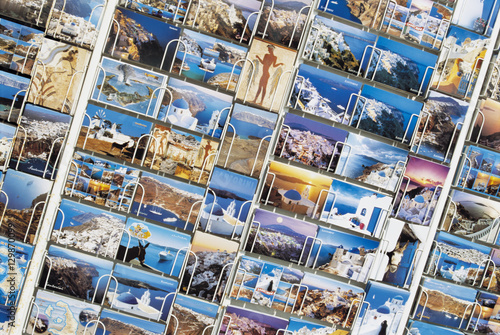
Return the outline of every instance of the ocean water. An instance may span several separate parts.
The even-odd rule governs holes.
[[[351,11],[347,6],[347,1],[345,0],[336,0],[334,1],[330,1],[330,2],[326,11],[332,14],[349,20],[357,23],[361,23],[361,22],[357,17],[352,14],[351,15]],[[326,0],[322,0],[319,6],[319,10],[324,10],[325,8]]]
[[[182,75],[191,79],[197,80],[199,81],[203,81],[206,73],[207,72],[203,70],[198,66],[200,65],[201,57],[189,54],[186,54],[186,56],[184,60],[184,63],[188,65],[190,69],[188,70],[182,70]],[[184,53],[182,52],[178,52],[176,58],[182,61]]]
[[[256,277],[248,281],[244,282],[244,286],[248,287],[255,288],[256,284],[257,284],[259,277]]]
[[[371,157],[361,155],[351,155],[348,162],[346,167],[344,170],[344,176],[355,179],[363,175],[364,167],[362,166],[371,166],[381,162]],[[339,167],[342,168],[342,166]]]
[[[367,45],[373,45],[373,43],[368,43],[368,42],[358,38],[355,36],[344,33],[344,38],[349,46],[351,50],[351,51],[358,61],[361,62],[362,57],[365,49]],[[367,63],[370,53],[371,50],[369,49],[366,54],[364,63]]]
[[[171,226],[172,226],[184,229],[185,221],[179,219],[174,213],[170,211],[157,206],[148,206],[145,209],[144,206],[141,206],[139,216],[140,216]],[[131,213],[137,214],[137,210],[139,206],[139,202],[134,201],[132,205]],[[191,224],[188,224],[187,230],[191,230],[195,227]],[[151,211],[159,212],[161,214],[152,213]],[[163,219],[168,219],[172,221],[163,221]]]
[[[433,322],[441,325],[458,328],[461,321],[461,317],[455,315],[440,311],[431,310],[430,308],[426,308],[422,319],[429,322]],[[422,306],[419,305],[416,312],[416,316],[419,316],[422,310]]]
[[[236,129],[237,134],[240,138],[247,139],[251,136],[256,137],[262,138],[269,135],[273,135],[273,129],[261,127],[253,123],[243,121],[232,118],[230,122]],[[229,130],[233,130],[230,127]]]

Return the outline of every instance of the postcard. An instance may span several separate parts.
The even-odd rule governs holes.
[[[266,204],[299,214],[308,216],[314,218],[318,218],[318,214],[323,206],[332,181],[330,177],[289,165],[273,161],[269,164],[269,168],[262,194],[262,201]]]
[[[320,122],[314,121],[288,112],[285,117],[275,149],[275,155],[286,159],[333,172],[335,171],[343,148],[343,143],[346,139],[348,135],[347,131],[326,125]]]
[[[457,4],[455,11],[460,15],[455,15],[451,23],[473,31],[478,34],[491,35],[492,29],[495,23],[499,8],[496,1],[492,0],[481,1],[477,0],[469,0]]]
[[[453,12],[453,8],[449,6],[435,2],[433,2],[431,10],[427,17],[427,22],[425,23],[425,27],[421,36],[420,44],[425,46],[434,48],[441,49],[442,43],[445,37],[450,26],[450,22]],[[411,30],[410,33],[418,29],[416,28],[410,27]],[[419,19],[418,13],[415,18]]]
[[[443,43],[443,49],[436,64],[436,75],[433,77],[432,88],[447,94],[455,95],[461,98],[470,98],[485,55],[489,41],[486,37],[455,26],[451,26]]]
[[[92,49],[98,34],[102,21],[102,17],[104,6],[108,3],[104,0],[94,0],[90,2],[83,0],[67,0],[63,2],[56,0],[54,6],[51,11],[51,15],[47,27],[46,34],[60,40],[78,44]]]
[[[483,94],[492,99],[496,101],[500,101],[500,73],[499,69],[500,63],[500,57],[493,55],[491,59],[492,67],[486,78],[484,82],[484,86],[482,94]]]
[[[449,327],[442,327],[429,323],[416,320],[410,320],[407,328],[408,328],[410,332],[409,334],[416,335],[461,335],[464,334],[460,331],[448,328]]]
[[[408,291],[376,282],[369,282],[366,289],[366,297],[364,302],[370,303],[363,306],[365,306],[358,317],[353,331],[364,335],[384,332],[388,335],[395,335],[402,319],[404,309],[410,295]]]
[[[441,194],[442,188],[449,171],[449,167],[419,158],[410,156],[408,161],[402,182],[394,203],[393,214],[396,218],[428,226],[433,216],[436,203]]]
[[[291,262],[305,264],[312,251],[311,246],[317,234],[318,226],[312,223],[256,208],[254,217],[247,241],[246,250],[255,253],[280,259]]]
[[[180,28],[171,25],[124,8],[116,8],[114,16],[116,22],[112,25],[104,51],[107,54],[121,59],[133,61],[159,68],[164,64],[168,66],[171,64],[177,45],[175,41],[171,43],[171,41],[179,38],[180,34]],[[130,7],[135,1],[127,1],[126,6]],[[161,2],[162,9],[165,4]],[[159,4],[161,1],[154,1]]]
[[[4,123],[0,123],[0,168],[5,171],[9,162],[10,155],[12,150],[14,141],[14,137],[16,133],[16,127]]]
[[[484,271],[488,259],[491,252],[491,248],[466,240],[449,233],[441,231],[436,236],[436,243],[430,259],[431,259],[428,272],[440,277],[451,280],[460,284],[474,285],[475,279],[480,277],[478,271]]]
[[[288,324],[288,320],[266,314],[261,313],[246,309],[230,306],[228,306],[222,318],[222,322],[218,335],[238,333],[243,334],[255,332],[259,334],[276,334],[280,330],[286,330]]]
[[[121,235],[121,239],[116,258],[117,259],[152,270],[164,273],[173,276],[179,276],[183,264],[190,244],[191,238],[189,235],[169,229],[163,226],[156,225],[146,222],[131,218],[128,218],[125,228],[125,232]]]
[[[478,272],[478,278],[481,278],[476,283],[481,288],[489,291],[490,292],[500,292],[500,281],[495,279],[500,275],[500,248],[493,248],[490,256],[491,262],[489,262],[484,270]],[[498,316],[496,318],[490,319],[495,321],[498,323],[500,319]],[[499,307],[495,312],[497,313],[500,309]]]
[[[379,0],[374,0],[366,2],[341,1],[319,0],[318,9],[350,21],[369,27],[378,27],[380,24],[383,17],[383,8],[379,8],[380,4]]]
[[[470,146],[467,152],[467,159],[463,166],[460,178],[460,185],[477,192],[487,194],[496,197],[500,197],[498,191],[500,184],[500,179],[498,175],[500,160],[500,154],[480,147]]]
[[[383,37],[379,37],[376,44],[377,50],[373,52],[373,56],[370,63],[365,77],[390,86],[412,93],[420,95],[427,90],[434,70],[431,68],[435,66],[437,60],[437,56],[431,53]]]
[[[60,111],[67,114],[72,114],[74,111],[74,105],[78,98],[86,67],[90,58],[91,52],[85,49],[49,39],[45,37],[39,52],[35,70],[28,97],[28,102],[45,107]]]
[[[431,90],[423,107],[421,117],[421,121],[417,129],[416,139],[411,150],[421,155],[431,158],[443,161],[449,161],[450,157],[444,156],[452,153],[461,128],[460,124],[463,124],[469,106],[468,102],[461,100]]]
[[[415,310],[415,317],[430,322],[448,327],[458,328],[460,325],[465,326],[462,321],[462,318],[468,319],[471,313],[470,305],[475,302],[477,293],[476,289],[464,286],[429,278],[425,278],[420,290],[421,294]]]
[[[388,215],[388,211],[391,205],[392,197],[381,194],[352,184],[334,179],[328,191],[324,205],[321,209],[319,219],[328,223],[344,228],[353,230],[357,232],[378,237],[381,232],[383,224]]]
[[[20,3],[16,0],[5,0],[0,5],[0,12],[5,15],[14,19],[33,24],[42,28],[46,26],[47,22],[54,0],[38,0],[30,1],[28,5]]]
[[[192,230],[194,227],[192,223],[196,218],[200,209],[199,206],[193,206],[194,203],[203,199],[205,192],[203,188],[171,179],[145,172],[143,172],[139,181],[141,187],[137,188],[131,207],[132,213],[157,222],[184,229],[186,228]],[[188,218],[191,221],[187,222]]]
[[[35,243],[34,239],[37,232],[43,210],[43,205],[35,206],[40,202],[46,201],[52,186],[52,182],[46,179],[41,178],[12,169],[9,169],[6,173],[3,181],[2,190],[8,197],[8,204],[4,194],[0,195],[0,203],[5,212],[0,231],[2,235],[11,237],[18,241],[22,241],[30,243]],[[12,231],[7,227],[13,227]]]
[[[500,152],[500,139],[498,131],[498,127],[500,126],[500,119],[499,115],[500,107],[500,102],[490,99],[482,100],[479,107],[482,115],[478,114],[470,137],[471,141],[475,141],[480,144]]]
[[[418,253],[423,251],[422,243],[427,241],[429,231],[428,227],[416,224],[411,224],[391,218],[387,223],[386,234],[381,238],[388,243],[385,252],[380,259],[374,266],[374,271],[370,278],[390,284],[402,287],[409,287],[412,282],[415,267],[421,262],[427,260]]]
[[[348,284],[325,277],[306,273],[301,285],[307,286],[308,290],[300,291],[297,298],[296,306],[297,314],[303,316],[309,317],[341,326],[345,325],[348,329],[352,326],[358,309],[364,293],[364,290],[359,287]],[[330,309],[331,304],[335,304],[336,308]]]
[[[43,267],[38,285],[40,287],[76,297],[82,299],[92,301],[97,292],[99,287],[106,287],[105,283],[107,279],[102,280],[97,288],[99,278],[106,275],[110,275],[112,270],[113,262],[57,246],[51,245],[45,258]]]
[[[214,304],[188,296],[178,294],[171,309],[171,315],[176,317],[178,324],[171,318],[165,335],[173,335],[191,332],[202,334],[209,327],[214,325],[218,311],[219,305]],[[178,332],[174,332],[176,328]]]
[[[191,2],[184,0],[167,0],[163,1],[159,0],[121,0],[120,5],[133,10],[137,11],[141,13],[150,15],[154,17],[161,18],[174,21],[183,21],[188,7]]]
[[[96,323],[94,327],[97,327],[95,331],[95,335],[117,335],[126,333],[135,334],[141,334],[160,335],[164,334],[165,326],[163,323],[158,323],[151,321],[149,321],[106,309],[103,309],[99,316],[99,320],[106,328],[106,333],[100,323]]]
[[[194,235],[189,256],[183,277],[180,290],[183,293],[214,302],[220,302],[224,291],[226,290],[226,284],[239,247],[238,243],[227,239],[199,231]]]
[[[257,0],[202,0],[196,5],[192,5],[187,18],[185,24],[224,38],[236,40],[242,43],[249,44],[251,35],[255,28],[257,16],[261,8],[262,3]],[[269,30],[273,29],[270,25]],[[284,26],[280,29],[286,29]]]
[[[278,115],[274,113],[246,106],[236,103],[233,107],[228,129],[221,147],[219,156],[218,165],[243,174],[258,177],[262,168],[274,131],[278,117]]]
[[[251,204],[258,184],[258,180],[216,167],[213,172],[209,185],[208,192],[201,210],[199,229],[214,234],[232,238],[237,238],[241,237],[245,223],[251,208]]]
[[[33,105],[27,104],[24,109],[20,124],[25,129],[16,140],[14,144],[10,166],[18,170],[53,180],[55,178],[57,170],[56,166],[59,164],[60,153],[65,141],[71,120],[71,116]]]
[[[4,71],[0,71],[0,119],[10,122],[16,123],[18,118],[26,96],[26,92],[30,83],[30,79],[17,75],[12,74]]]
[[[158,114],[158,119],[186,129],[200,132],[216,138],[220,138],[224,126],[230,110],[233,98],[229,95],[218,92],[190,83],[174,78],[170,78],[167,88],[171,91],[172,95],[165,93]]]
[[[295,59],[296,55],[296,51],[255,37],[248,53],[247,58],[252,66],[245,63],[245,65],[238,79],[239,81],[238,91],[236,97],[241,100],[256,104],[263,108],[277,112],[281,105],[281,100],[286,94],[286,83],[291,80],[292,64],[290,60]],[[294,4],[300,2],[295,0]]]
[[[301,64],[299,68],[298,74],[295,80],[289,104],[293,108],[324,118],[340,123],[349,124],[350,117],[346,110],[350,108],[351,102],[355,104],[356,100],[352,101],[353,96],[360,93],[362,85],[358,82],[351,80],[339,75],[319,70],[309,65]]]
[[[25,275],[27,274],[29,262],[31,259],[34,247],[25,243],[10,240],[6,237],[0,236],[0,293],[0,304],[8,306],[16,306],[19,297],[19,293],[24,283]],[[1,326],[2,321],[0,321]]]
[[[237,82],[247,53],[247,48],[219,39],[186,29],[184,29],[180,37],[181,42],[177,50],[176,57],[173,65],[172,72],[181,74],[188,78],[204,82],[214,86],[219,86],[228,89]]]
[[[291,2],[283,0],[273,1],[275,0],[264,0],[262,12],[257,28],[257,35],[267,40],[297,49],[306,25],[306,20],[311,9],[312,0],[300,0]]]
[[[365,85],[361,92],[361,98],[357,99],[353,105],[352,113],[350,110],[345,111],[352,114],[348,125],[350,125],[390,139],[397,140],[403,143],[409,143],[418,124],[418,117],[423,106],[421,103],[375,87]]]
[[[62,211],[58,213],[54,223],[53,232],[51,236],[51,241],[92,253],[112,258],[116,255],[123,229],[125,225],[125,217],[112,212],[103,210],[65,199],[62,199],[59,209]],[[64,213],[64,220],[62,214],[62,213]]]
[[[92,99],[101,102],[122,108],[129,111],[145,115],[153,116],[155,110],[161,99],[162,91],[157,89],[165,85],[167,77],[161,74],[143,69],[132,65],[123,63],[112,59],[103,57],[101,62],[101,66],[92,95]]]
[[[295,334],[300,334],[319,335],[324,333],[334,335],[347,335],[348,333],[346,330],[343,334],[341,330],[335,330],[334,328],[323,325],[318,324],[293,317],[291,317],[288,324],[287,331],[293,332]]]
[[[96,301],[100,301],[104,300],[104,305],[120,311],[125,311],[146,318],[156,320],[166,320],[178,285],[178,281],[155,274],[120,264],[117,264],[113,271],[113,276],[116,280],[109,281],[109,287],[106,291],[106,284],[102,284],[97,288]]]
[[[133,158],[140,161],[145,151],[148,139],[142,136],[150,134],[152,127],[152,123],[148,121],[142,120],[129,115],[117,112],[90,104],[88,104],[86,113],[89,117],[84,120],[80,132],[77,144],[77,147],[131,162]],[[133,157],[135,153],[137,157]]]
[[[83,334],[85,330],[94,332],[97,326],[95,320],[99,319],[100,306],[93,304],[41,290],[37,290],[35,302],[39,308],[32,308],[27,324],[26,332],[42,334],[45,333],[73,333],[77,332]]]
[[[496,295],[490,293],[478,291],[478,294],[476,300],[477,304],[474,306],[474,310],[469,320],[468,324],[468,328],[462,327],[473,332],[496,334],[500,330],[497,317],[496,319],[498,308],[500,307],[498,303],[500,301],[500,297]]]
[[[369,61],[370,55],[373,49],[377,36],[373,34],[333,20],[320,16],[316,16],[313,22],[310,35],[303,54],[303,58],[340,70],[355,74],[364,74],[367,68]]]
[[[408,151],[363,136],[349,133],[346,143],[346,149],[342,151],[337,169],[335,173],[378,187],[386,189],[390,191],[394,191],[398,181],[403,172],[406,160],[408,155]]]
[[[1,53],[0,66],[5,67],[20,73],[28,75],[31,73],[35,60],[43,40],[43,31],[25,26],[5,19],[0,19],[0,38],[2,46],[0,48]]]

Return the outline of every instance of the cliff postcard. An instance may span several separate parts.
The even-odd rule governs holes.
[[[37,55],[40,48],[40,45],[43,41],[43,31],[32,28],[4,19],[0,19],[0,66],[19,72],[23,74],[30,75]]]
[[[332,274],[354,280],[360,282],[366,282],[371,269],[374,265],[377,251],[380,243],[376,241],[357,236],[344,232],[322,227],[319,227],[316,237],[316,241],[322,241],[319,243],[314,243],[311,255],[307,262],[307,266]]]
[[[441,191],[449,171],[449,167],[419,158],[415,157],[410,157],[407,164],[403,179],[395,199],[393,209],[393,215],[399,219],[425,225],[429,225],[433,216],[436,203],[441,194]]]
[[[59,207],[60,210],[54,222],[53,231],[51,237],[51,241],[74,248],[80,249],[84,251],[111,258],[114,258],[117,252],[123,229],[125,225],[125,217],[114,213],[65,199],[63,199]]]
[[[313,218],[318,218],[318,214],[323,206],[326,198],[326,193],[330,188],[332,181],[330,177],[293,166],[274,161],[270,163],[268,173],[262,193],[262,201],[266,204],[302,215],[306,215]]]
[[[280,259],[289,262],[306,264],[308,258],[312,252],[311,247],[318,230],[318,226],[312,223],[271,212],[259,209],[256,209],[251,228],[249,233],[245,250],[251,252]]]
[[[171,315],[176,317],[178,322],[177,326],[171,319],[168,325],[167,331],[165,335],[173,335],[191,332],[195,332],[195,334],[203,334],[206,328],[214,325],[218,312],[219,305],[210,303],[205,301],[188,296],[180,295],[176,295],[175,301],[171,310]]]
[[[443,229],[452,233],[484,242],[496,244],[494,240],[497,231],[498,217],[500,217],[500,209],[498,209],[498,202],[475,194],[458,190],[454,190],[451,197],[451,201],[447,209],[443,224]]]
[[[490,36],[498,14],[499,6],[495,0],[487,0],[483,1],[477,0],[470,0],[462,3],[457,3],[455,10],[460,15],[455,15],[451,23],[473,31],[478,34]]]
[[[318,15],[314,20],[309,38],[304,51],[303,58],[340,70],[355,74],[365,74],[369,61],[377,36],[371,33],[356,28]]]
[[[306,20],[311,10],[311,5],[314,0],[298,0],[294,1],[278,0],[264,0],[263,8],[257,28],[257,35],[267,40],[287,46],[296,49],[300,41],[305,28]]]
[[[7,168],[7,164],[9,163],[9,159],[12,148],[13,147],[14,137],[16,133],[16,127],[4,123],[0,123],[0,169],[4,172]]]
[[[161,18],[172,21],[183,21],[188,7],[190,3],[185,0],[163,0],[165,1],[157,0],[121,0],[120,5],[138,12],[145,14],[150,15],[156,18]]]
[[[92,95],[92,99],[107,104],[119,107],[129,111],[149,116],[153,116],[161,97],[162,91],[157,89],[165,86],[166,80],[166,76],[108,58],[102,58],[101,66]]]
[[[54,6],[51,11],[51,15],[47,27],[46,34],[53,37],[53,38],[87,47],[92,49],[96,39],[102,22],[101,18],[106,1],[104,0],[93,0],[89,1],[83,0],[63,0],[65,1],[56,0]]]
[[[96,326],[95,322],[89,324],[89,321],[99,319],[100,306],[82,301],[81,299],[75,299],[63,296],[42,290],[38,290],[34,301],[40,309],[32,308],[27,324],[26,331],[40,334],[52,332],[73,333],[77,332],[83,334],[87,326],[87,331],[94,331]]]
[[[257,18],[263,2],[256,0],[199,0],[198,5],[192,5],[185,24],[189,26],[194,27],[206,32],[219,36],[223,38],[232,39],[242,43],[248,44],[253,31],[254,31]]]
[[[146,151],[148,140],[147,138],[141,138],[143,135],[150,134],[152,127],[151,122],[138,119],[132,116],[93,105],[88,103],[86,113],[89,117],[84,120],[80,130],[77,147],[130,162],[131,162],[135,152],[137,151],[134,162],[139,163]]]
[[[248,214],[250,213],[251,205],[257,186],[258,180],[216,167],[213,172],[209,185],[208,192],[201,210],[199,230],[231,238],[240,238],[242,234]]]
[[[399,178],[403,172],[408,153],[406,150],[356,134],[349,133],[346,143],[346,150],[342,151],[336,173],[365,183],[391,191],[395,190]]]
[[[265,335],[273,335],[277,334],[279,330],[286,330],[288,324],[288,320],[266,314],[261,313],[246,309],[230,306],[228,306],[222,319],[222,321],[218,335],[234,334],[238,333],[243,334],[254,332]]]
[[[38,205],[35,209],[35,205],[41,201],[46,201],[52,186],[52,181],[45,179],[13,169],[8,169],[3,180],[2,191],[6,193],[0,196],[0,211],[4,212],[3,224],[0,228],[0,233],[6,236],[12,237],[19,241],[25,241],[29,243],[33,243],[43,211],[43,206]],[[11,224],[13,231],[7,229]],[[28,228],[30,220],[32,225]],[[5,194],[8,196],[8,203],[5,195]]]
[[[41,28],[45,28],[47,24],[48,17],[49,17],[54,0],[38,0],[30,1],[29,5],[26,5],[25,3],[14,0],[5,0],[0,5],[0,10],[3,15],[31,24],[35,25]]]
[[[439,326],[425,322],[420,321],[416,320],[410,320],[408,327],[410,334],[419,335],[460,335],[464,334],[461,331]]]
[[[0,71],[0,119],[5,120],[8,122],[16,123],[26,95],[23,91],[28,89],[30,83],[30,79],[17,75],[12,74],[4,71]]]
[[[116,8],[114,18],[119,24],[114,23],[110,30],[104,52],[109,55],[122,59],[141,63],[159,68],[162,64],[166,64],[164,68],[169,69],[173,59],[178,42],[170,42],[180,37],[180,28],[171,25],[166,23],[123,8]],[[135,2],[127,1],[129,6]],[[169,45],[168,49],[166,50],[167,45]]]
[[[346,114],[346,109],[349,109],[350,105],[356,102],[352,100],[353,94],[359,94],[362,84],[339,75],[318,69],[309,65],[301,64],[296,78],[294,84],[290,99],[289,106],[296,109],[339,123],[348,124],[350,116]]]
[[[263,165],[276,124],[279,115],[274,113],[238,104],[234,104],[228,128],[221,147],[217,165],[230,169],[243,174],[255,177],[259,176]]]
[[[168,88],[172,94],[172,96],[165,91],[158,113],[158,119],[189,130],[200,132],[213,137],[220,138],[224,126],[232,104],[233,97],[229,95],[214,91],[210,89],[177,79],[171,78],[168,84]]]
[[[193,229],[193,224],[198,214],[199,206],[194,206],[194,203],[203,199],[205,193],[205,189],[198,186],[187,184],[177,180],[159,176],[151,173],[143,172],[139,181],[142,186],[137,188],[132,204],[131,212],[139,216],[168,225],[184,229]],[[190,218],[190,222],[186,221]]]
[[[353,126],[390,139],[399,141],[403,143],[408,143],[411,139],[415,129],[418,124],[418,117],[423,106],[421,103],[381,89],[365,85],[360,93],[362,97],[354,101],[352,113],[350,110],[346,112],[351,114],[349,125]]]
[[[20,123],[24,130],[14,143],[10,164],[12,168],[49,179],[55,179],[57,170],[55,166],[59,164],[60,152],[64,144],[71,120],[70,115],[55,112],[45,108],[27,104],[24,109]]]
[[[436,55],[402,43],[382,37],[378,38],[376,46],[379,51],[374,51],[367,72],[366,77],[372,80],[415,94],[421,94],[426,91],[430,83],[431,78],[434,71],[431,68],[435,66],[437,59]]]
[[[178,46],[172,71],[188,78],[204,82],[210,85],[234,90],[240,74],[248,48],[196,32],[184,29],[180,35],[180,39],[183,43]]]
[[[192,295],[213,302],[220,302],[231,272],[231,267],[234,266],[234,261],[240,245],[237,242],[199,231],[194,235],[180,290],[184,295]]]
[[[98,279],[105,275],[110,275],[113,267],[113,262],[57,246],[51,245],[48,249],[47,257],[45,257],[44,263],[38,284],[39,287],[51,290],[72,296],[84,300],[92,301],[94,295],[98,296],[98,290],[106,288],[107,277],[101,281],[97,287]]]
[[[145,320],[141,318],[137,318],[123,313],[117,312],[103,308],[99,316],[99,319],[106,328],[105,332],[101,324],[95,323],[88,327],[92,332],[93,327],[98,327],[94,329],[96,335],[116,335],[130,333],[128,334],[147,335],[162,335],[165,331],[165,324]]]
[[[499,115],[500,107],[500,102],[490,99],[486,99],[481,102],[479,107],[484,116],[478,114],[471,134],[470,139],[482,145],[494,149],[492,150],[500,151],[500,133],[499,129],[500,125],[500,119]],[[495,169],[500,170],[500,167]]]
[[[291,60],[295,59],[296,55],[296,51],[261,39],[255,38],[249,51],[247,57],[250,62],[244,66],[238,79],[240,83],[236,95],[237,99],[243,100],[257,105],[263,108],[277,112],[281,105],[281,101],[286,94],[285,91],[287,82],[291,80],[292,74],[292,65]]]
[[[285,117],[275,149],[274,155],[293,161],[328,171],[335,171],[343,148],[343,143],[347,139],[348,132],[337,128],[290,113],[287,113]]]
[[[124,196],[126,192],[132,192],[136,187],[135,183],[138,179],[139,174],[139,170],[135,169],[93,156],[84,154],[78,151],[74,154],[66,182],[65,195],[82,199],[115,209],[118,209],[119,205],[120,196]]]
[[[462,321],[463,318],[468,319],[471,313],[470,305],[476,301],[477,289],[429,278],[425,278],[421,287],[420,292],[425,292],[428,294],[421,294],[415,312],[415,317],[430,322],[448,327],[458,328],[460,324],[466,325]]]
[[[1,236],[0,241],[0,290],[2,294],[0,297],[0,304],[7,306],[15,304],[13,300],[19,298],[19,292],[22,288],[25,276],[27,274],[29,263],[28,263],[31,259],[34,247],[30,245],[19,242],[12,242],[6,237]],[[12,299],[12,294],[14,294],[15,299]]]
[[[433,77],[432,88],[441,92],[463,98],[469,99],[475,86],[475,82],[482,65],[482,60],[486,52],[486,48],[490,41],[486,37],[456,26],[451,26],[443,43],[443,47],[448,50],[441,52],[436,64],[436,75]]]
[[[408,291],[396,288],[376,282],[369,282],[366,289],[366,297],[364,301],[367,307],[362,309],[355,325],[353,331],[363,335],[384,333],[388,335],[395,335],[402,319],[404,309],[410,295]]]
[[[183,264],[191,241],[191,236],[187,234],[169,229],[164,226],[157,225],[147,222],[129,218],[126,223],[125,230],[121,236],[120,244],[117,251],[116,259],[128,262],[134,265],[139,265],[145,268],[173,276],[179,276]]]
[[[379,9],[380,1],[376,0],[371,0],[367,2],[356,0],[344,0],[340,1],[320,0],[317,8],[320,10],[368,27],[378,27],[382,19],[384,6]]]
[[[392,201],[392,197],[366,189],[356,185],[334,179],[326,195],[325,203],[321,208],[319,218],[320,220],[343,228],[350,229],[363,234],[371,235],[378,237],[381,232],[382,225],[389,213],[388,212]]]
[[[42,45],[38,55],[35,71],[32,76],[32,80],[28,97],[28,102],[45,107],[60,111],[67,114],[73,114],[74,105],[80,94],[80,89],[91,52],[85,49],[49,39],[44,37]]]
[[[101,302],[107,307],[126,312],[150,319],[157,320],[166,320],[175,295],[169,293],[176,292],[178,285],[176,280],[134,268],[121,264],[116,264],[113,270],[113,276],[116,280],[111,280],[106,291],[106,284],[102,283],[99,287],[96,296],[96,301]]]
[[[450,157],[445,157],[446,154],[453,152],[454,145],[458,137],[460,124],[463,124],[469,105],[466,101],[461,100],[433,91],[431,91],[423,107],[421,121],[418,128],[416,136],[416,140],[413,146],[413,150],[417,153],[431,158],[443,161],[448,161]]]

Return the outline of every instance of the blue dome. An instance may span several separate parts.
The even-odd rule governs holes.
[[[354,247],[350,249],[350,252],[355,254],[359,254],[360,252],[358,248]]]
[[[386,173],[383,171],[379,171],[379,173],[378,173],[380,177],[386,177]]]
[[[121,302],[126,304],[133,305],[137,305],[138,303],[136,297],[129,292],[123,292],[125,293],[121,293],[116,299]]]
[[[416,201],[414,202],[420,203],[424,203],[425,201],[424,197],[421,195],[417,195],[414,200]]]
[[[293,189],[285,192],[284,195],[285,197],[291,200],[298,201],[302,198],[299,192]]]
[[[398,295],[394,297],[393,300],[405,301],[404,300],[404,298],[400,295]]]
[[[189,109],[189,105],[185,100],[181,98],[174,101],[172,105],[177,108],[182,109]]]
[[[390,314],[390,308],[388,306],[384,305],[381,306],[377,308],[377,312],[381,314]]]
[[[207,204],[207,205],[204,209],[204,211],[209,215],[213,206],[212,215],[215,216],[220,216],[224,215],[224,213],[222,207],[216,203],[209,203],[211,204]]]

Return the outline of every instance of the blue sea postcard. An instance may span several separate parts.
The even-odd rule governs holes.
[[[0,71],[0,119],[10,122],[16,122],[18,118],[26,93],[24,90],[27,90],[30,83],[30,79],[21,76],[12,74],[4,71]]]
[[[318,9],[325,12],[368,27],[379,27],[383,16],[383,8],[379,9],[380,2],[376,0],[371,0],[367,2],[360,2],[345,0],[338,1],[324,0],[319,0]]]

